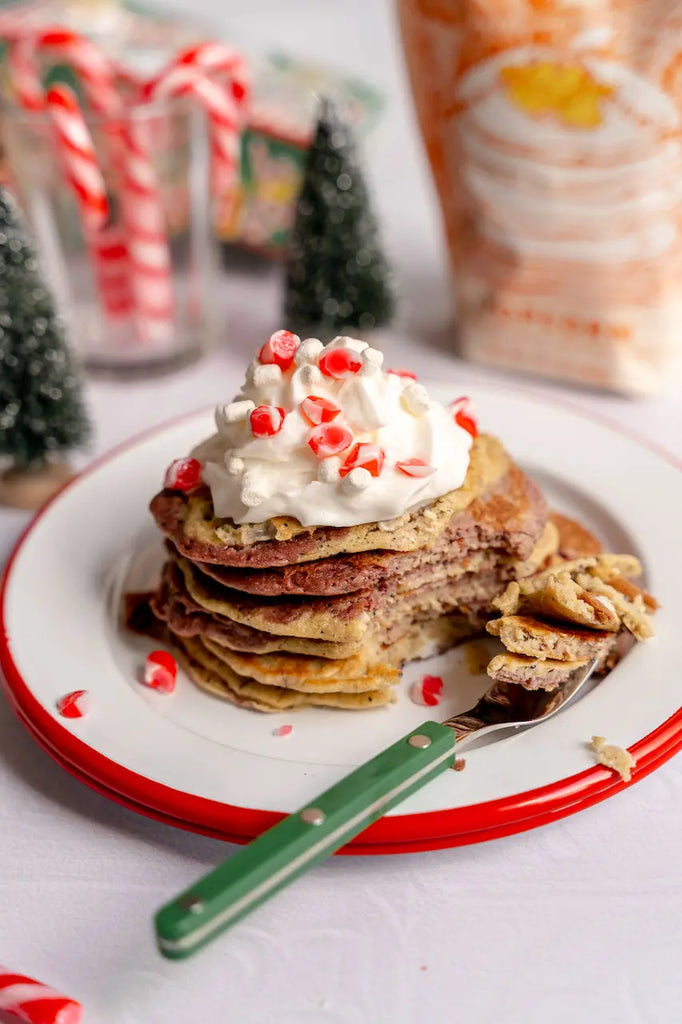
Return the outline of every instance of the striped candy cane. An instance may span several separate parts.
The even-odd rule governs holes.
[[[166,342],[172,332],[174,308],[170,253],[154,165],[144,134],[144,127],[137,124],[134,118],[125,116],[117,81],[121,70],[107,60],[90,41],[72,32],[55,30],[42,34],[40,46],[58,52],[74,66],[80,76],[91,108],[109,121],[107,133],[110,158],[119,175],[121,190],[121,213],[124,231],[119,226],[108,240],[108,251],[122,254],[126,267],[126,282],[130,289],[127,304],[132,307],[136,339],[143,343]],[[110,279],[111,294],[118,297],[121,310],[126,308],[126,292]]]
[[[11,46],[8,60],[18,102],[27,109],[43,110],[41,63],[45,55],[52,61],[57,59],[73,67],[82,83],[89,105],[94,112],[105,117],[113,117],[120,113],[121,105],[120,98],[116,89],[114,72],[111,63],[92,41],[71,30],[59,28],[49,28],[23,37]]]
[[[80,139],[78,149],[89,149],[90,155],[85,159],[95,158],[94,147],[77,100],[71,90],[53,96],[54,107],[43,92],[41,69],[43,56],[67,62],[76,70],[83,85],[89,107],[106,121],[105,132],[110,161],[119,172],[123,152],[120,141],[120,120],[122,104],[116,88],[112,65],[91,41],[69,30],[50,28],[18,39],[10,48],[8,60],[16,99],[26,110],[37,111],[48,109],[56,128],[61,151],[69,182],[79,195],[79,207],[97,284],[103,308],[110,317],[120,317],[130,313],[131,303],[129,280],[130,271],[125,236],[119,223],[94,225],[87,216],[88,196],[81,191],[83,176],[75,166],[78,157],[70,144],[70,138],[76,130]],[[80,171],[84,171],[82,159]]]
[[[27,34],[12,41],[8,52],[7,63],[11,78],[11,84],[15,100],[25,111],[42,111],[45,106],[44,94],[40,72],[36,57],[35,40],[35,35]]]
[[[106,188],[88,129],[76,96],[67,85],[55,85],[48,90],[45,99],[47,110],[53,124],[66,178],[75,194],[80,214],[84,237],[91,257],[95,278],[104,309],[110,317],[120,317],[130,312],[130,296],[128,284],[128,252],[121,240],[119,228],[108,225],[109,207]]]
[[[77,99],[71,88],[65,85],[55,85],[48,90],[45,98],[46,106],[54,127],[67,179],[76,195],[83,224],[88,235],[105,226],[109,213],[109,208],[106,189],[90,134]]]
[[[12,1015],[26,1024],[80,1024],[82,1017],[82,1008],[78,1002],[26,976],[18,974],[0,966],[0,1011]]]
[[[192,68],[202,71],[212,82],[217,82],[224,88],[229,88],[235,104],[239,130],[244,127],[251,96],[251,79],[247,61],[240,52],[221,42],[206,41],[182,50],[170,62],[164,71],[146,86],[146,95],[153,94],[158,87],[157,80],[168,77],[175,69]],[[239,178],[241,155],[238,131],[235,136],[236,153],[234,157],[234,165],[225,163],[220,145],[214,134],[212,167],[214,195],[221,204],[221,219],[230,219],[237,194],[235,187]]]
[[[251,82],[248,64],[244,56],[236,50],[220,42],[204,42],[180,52],[172,62],[173,66],[190,65],[229,83],[233,97],[243,113],[248,106],[251,94]]]
[[[239,175],[240,163],[240,118],[237,104],[224,88],[196,68],[188,66],[177,66],[171,68],[162,76],[149,83],[145,91],[147,100],[188,97],[198,103],[205,112],[209,121],[212,156],[212,186],[214,194],[221,194],[234,187]]]
[[[158,188],[156,173],[147,137],[148,124],[140,124],[133,114],[127,121],[122,137],[126,153],[122,179],[122,208],[132,272],[131,281],[135,311],[136,332],[140,341],[162,343],[168,340],[173,327],[174,313],[174,291],[167,229]]]

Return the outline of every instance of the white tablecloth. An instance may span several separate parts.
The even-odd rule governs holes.
[[[682,864],[682,759],[675,760],[618,797],[548,827],[492,843],[421,855],[334,859],[323,864],[190,962],[165,963],[154,950],[149,919],[156,907],[234,849],[149,821],[106,801],[69,777],[39,749],[0,700],[0,962],[50,983],[83,1000],[88,1024],[413,1024],[417,1021],[526,1024],[671,1024],[681,1019]],[[423,376],[452,380],[462,392],[469,382],[504,378],[457,363],[448,350],[448,305],[437,216],[425,163],[413,131],[390,4],[375,0],[253,0],[247,3],[222,4],[221,14],[238,40],[307,53],[368,76],[389,93],[390,109],[369,146],[370,167],[403,302],[399,325],[385,341],[390,363],[414,366]],[[225,278],[226,342],[219,352],[180,375],[149,383],[91,383],[88,390],[96,424],[95,453],[179,411],[231,397],[245,360],[279,322],[279,276],[274,267],[263,273],[233,272]],[[682,455],[681,394],[637,403],[535,382],[528,385],[535,394],[567,400],[611,418]],[[0,511],[0,556],[7,555],[27,517]]]

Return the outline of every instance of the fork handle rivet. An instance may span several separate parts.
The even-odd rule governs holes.
[[[425,749],[429,747],[432,741],[427,735],[421,734],[413,734],[408,740],[408,745],[418,749]]]
[[[308,807],[300,812],[300,817],[303,822],[310,825],[317,826],[322,825],[325,820],[325,814],[321,809],[314,807]]]

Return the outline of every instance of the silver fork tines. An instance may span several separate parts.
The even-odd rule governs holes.
[[[574,698],[591,676],[598,660],[594,657],[585,668],[576,671],[563,683],[551,690],[543,689],[529,690],[519,684],[496,681],[470,711],[454,716],[441,723],[455,730],[458,750],[474,739],[497,730],[527,728],[547,720]]]

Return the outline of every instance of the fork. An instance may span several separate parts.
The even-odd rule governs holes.
[[[518,684],[495,682],[470,710],[439,723],[428,720],[297,811],[273,826],[159,910],[154,921],[159,951],[169,959],[182,959],[194,953],[313,865],[333,853],[401,801],[454,764],[455,752],[475,739],[497,731],[525,729],[548,720],[577,695],[593,673],[597,658],[553,690],[528,690]]]

